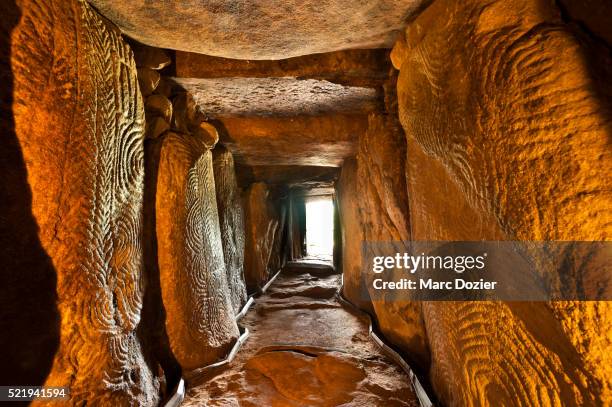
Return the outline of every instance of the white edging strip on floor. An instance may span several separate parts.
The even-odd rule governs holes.
[[[260,295],[264,293],[275,280],[278,276],[282,270],[280,270],[273,275],[271,279],[267,282],[265,286],[258,290],[258,292],[249,296],[247,301],[239,313],[235,317],[236,321],[238,321],[245,316],[248,312],[250,308],[255,301],[254,298],[256,295]]]
[[[239,327],[242,332],[240,336],[234,345],[226,358],[220,361],[192,371],[187,375],[190,377],[195,377],[200,375],[209,370],[223,366],[232,362],[240,348],[248,338],[250,334],[248,328]],[[282,267],[256,294],[251,295],[239,313],[235,316],[235,320],[238,321],[246,315],[255,301],[254,296],[263,294],[266,291],[279,275],[282,271]],[[179,407],[185,396],[185,383],[184,378],[181,378],[174,393],[164,406],[165,407]]]
[[[165,405],[165,407],[179,407],[182,402],[184,398],[185,394],[185,383],[182,377],[176,387],[176,390],[172,396]]]
[[[229,364],[234,358],[239,349],[249,336],[249,332],[248,328],[244,328],[242,333],[235,343],[227,357],[220,361],[191,371],[187,375],[188,378],[193,378],[199,376],[212,369],[220,367]]]
[[[364,315],[367,317],[369,324],[369,335],[372,339],[381,349],[389,357],[400,366],[409,377],[410,380],[421,407],[433,407],[434,405],[414,372],[403,358],[383,341],[373,330],[372,319],[370,315],[357,307],[345,298],[342,294],[342,285],[338,293],[338,298],[346,305]]]
[[[341,302],[362,314],[368,318],[369,326],[369,335],[376,344],[394,361],[404,370],[409,377],[418,399],[421,407],[433,407],[433,404],[417,377],[410,367],[400,355],[387,345],[384,342],[373,330],[372,320],[369,314],[361,310],[342,296],[342,285],[337,297],[341,300]],[[202,374],[209,370],[231,363],[239,350],[249,336],[249,332],[248,328],[242,328],[243,331],[226,358],[218,362],[203,367],[190,372],[189,376],[194,377]],[[163,407],[179,407],[185,396],[185,380],[181,378],[173,395]],[[254,295],[251,295],[239,313],[235,317],[237,321],[245,316],[254,302]],[[263,294],[280,274],[280,269],[268,282],[265,286],[260,289],[258,294]]]
[[[239,337],[235,345],[230,352],[228,356],[225,360],[224,364],[228,364],[232,362],[240,348],[248,338],[250,334],[249,330],[246,327],[242,329],[244,329],[244,333]]]
[[[236,321],[238,321],[247,314],[251,306],[254,302],[254,300],[253,296],[250,296],[245,304],[241,310],[235,317]]]
[[[262,294],[266,292],[266,291],[279,275],[281,273],[282,269],[283,268],[281,268],[264,286],[260,289],[259,294]]]
[[[433,405],[427,393],[421,384],[418,378],[404,359],[395,351],[384,343],[380,337],[371,329],[371,323],[369,332],[370,336],[385,353],[392,359],[408,374],[416,394],[422,407],[432,407]]]

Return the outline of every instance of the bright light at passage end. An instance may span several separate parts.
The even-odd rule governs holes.
[[[314,256],[332,257],[333,251],[333,203],[331,197],[324,197],[307,200],[306,205],[306,232],[307,254]]]

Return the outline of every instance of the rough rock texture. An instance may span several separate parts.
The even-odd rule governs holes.
[[[162,76],[158,85],[158,86],[155,91],[156,94],[160,94],[165,96],[169,98],[171,96],[172,96],[174,89],[175,91],[176,84],[172,81],[166,76]]]
[[[168,123],[170,123],[172,116],[172,105],[168,98],[163,95],[156,94],[152,95],[146,99],[145,106],[146,112],[154,116],[158,116],[165,120]]]
[[[429,362],[429,357],[420,304],[377,297],[375,301],[371,300],[365,287],[369,286],[369,281],[365,279],[362,261],[362,242],[391,241],[410,241],[408,206],[408,199],[406,195],[405,170],[406,149],[404,135],[396,120],[392,115],[370,115],[368,130],[360,137],[358,153],[356,159],[346,160],[343,166],[341,175],[336,187],[338,198],[342,233],[343,249],[342,257],[344,278],[343,294],[350,301],[361,308],[369,311],[375,318],[381,331],[389,341],[402,350],[415,365],[426,370]],[[397,247],[398,252],[404,251],[405,247]]]
[[[100,12],[120,27],[125,33],[143,43],[153,46],[237,59],[278,59],[346,49],[391,47],[397,30],[401,29],[406,19],[416,12],[423,0],[379,0],[353,4],[348,12],[346,3],[342,1],[321,2],[316,0],[275,2],[261,0],[235,3],[229,1],[168,3],[144,2],[127,2],[119,0],[90,0]]]
[[[206,121],[206,117],[202,112],[200,107],[195,101],[192,93],[182,90],[172,98],[172,111],[171,128],[179,133],[192,134],[201,139],[208,149],[212,149],[219,140],[219,134],[217,128],[212,124]]]
[[[224,357],[231,347],[238,335],[226,272],[213,175],[212,155],[201,138],[169,132],[163,139],[161,148],[157,186],[156,223],[158,246],[158,256],[162,294],[167,316],[166,326],[172,351],[183,368],[188,370],[204,366]]]
[[[279,221],[276,215],[276,209],[271,202],[270,190],[265,183],[254,183],[243,193],[243,202],[245,214],[245,250],[244,275],[248,293],[254,292],[265,284],[269,277],[269,264],[276,233],[279,225]]]
[[[155,70],[147,68],[138,68],[138,80],[142,94],[144,97],[151,95],[158,85],[160,81],[160,74]]]
[[[603,186],[610,153],[608,139],[611,90],[606,86],[596,87],[610,74],[610,59],[606,52],[597,58],[592,53],[598,50],[582,34],[560,20],[558,10],[543,1],[529,4],[517,0],[512,6],[496,2],[484,7],[483,2],[471,1],[459,8],[440,0],[431,6],[407,31],[407,42],[412,45],[403,53],[398,87],[401,119],[406,131],[413,134],[428,154],[441,159],[474,206],[493,213],[503,228],[513,232],[519,238],[559,239],[598,238],[607,236],[609,225],[604,214],[608,207],[610,195]],[[517,172],[526,174],[545,173],[551,176],[529,178],[537,181],[531,188],[518,177],[509,177]],[[448,26],[439,25],[436,12],[449,16]],[[462,86],[458,86],[450,72],[467,76]],[[471,45],[459,54],[452,51],[468,39]],[[495,173],[484,164],[494,158],[498,167]],[[434,89],[449,85],[449,91],[442,94]],[[518,157],[514,160],[501,160],[511,152]],[[445,62],[440,67],[424,66],[428,63]],[[528,131],[532,132],[528,143],[521,136]],[[502,179],[512,183],[506,189],[501,186]],[[547,193],[533,203],[534,194]],[[503,36],[499,33],[511,28],[515,31]],[[554,64],[561,57],[566,61],[561,65]],[[433,47],[442,42],[446,47]],[[479,131],[470,131],[477,124]]]
[[[228,285],[235,314],[239,312],[246,299],[246,291],[244,279],[244,249],[245,245],[243,208],[239,189],[237,184],[233,156],[229,151],[221,146],[217,146],[213,151],[213,165],[218,212],[226,271]]]
[[[278,220],[277,230],[275,234],[268,266],[270,273],[275,273],[280,271],[285,261],[285,248],[284,244],[287,238],[287,209],[286,200],[282,197],[275,198],[276,217]]]
[[[196,116],[199,112],[196,104],[191,93],[187,92],[181,92],[173,97],[172,102],[173,108],[171,125],[173,130],[184,133],[190,133],[190,125],[196,120]]]
[[[591,399],[576,399],[576,381],[585,380],[586,385],[579,390],[587,394],[586,386],[597,387],[591,375],[577,358],[576,352],[569,343],[546,303],[522,303],[450,302],[443,304],[432,302],[423,304],[423,313],[432,354],[431,379],[438,396],[451,405],[476,405],[490,403],[554,405],[548,398],[561,397],[565,405],[606,405]],[[493,217],[472,208],[440,161],[433,160],[424,153],[414,138],[408,137],[409,164],[408,177],[413,239],[418,240],[476,240],[481,239],[502,240],[507,239]],[[440,200],[439,196],[454,196],[454,200]],[[465,385],[475,380],[472,388]],[[498,389],[494,392],[484,390],[488,388]],[[464,387],[454,384],[457,379]],[[463,366],[471,366],[467,371]]]
[[[166,309],[164,305],[161,286],[156,222],[157,190],[161,148],[163,144],[163,137],[154,140],[150,139],[145,140],[145,154],[143,210],[143,257],[146,289],[143,301],[143,310],[139,331],[142,335],[147,352],[145,356],[157,361],[163,372],[165,380],[161,381],[160,399],[165,400],[178,383],[182,376],[182,369],[172,351],[166,328]]]
[[[171,64],[171,60],[167,52],[161,49],[140,44],[134,41],[131,41],[131,48],[133,49],[135,61],[138,68],[142,67],[156,70],[160,70],[170,65]]]
[[[363,233],[363,239],[367,242],[409,241],[411,237],[405,174],[406,146],[405,136],[395,115],[370,115],[368,131],[360,137],[357,159],[357,194],[360,198],[353,204],[359,208],[359,220]],[[379,329],[389,341],[404,351],[408,358],[422,368],[429,364],[429,355],[421,313],[421,304],[417,302],[401,301],[386,298],[378,299],[381,295],[377,295],[377,299],[372,301],[373,310]],[[396,248],[397,253],[406,251],[406,247],[402,245]],[[363,276],[352,276],[362,280]],[[355,238],[349,235],[348,239]]]
[[[2,262],[1,317],[2,384],[70,386],[71,403],[82,405],[157,405],[158,384],[144,360],[140,338],[135,331],[140,322],[144,291],[141,244],[142,222],[144,114],[132,53],[116,31],[108,26],[85,2],[21,0],[0,2],[1,20],[0,24],[1,126],[3,143],[0,153],[0,166],[3,176],[1,192],[0,257]]]
[[[292,189],[289,194],[288,205],[288,215],[287,228],[288,232],[287,237],[287,256],[289,260],[294,260],[302,258],[306,253],[306,244],[305,240],[306,230],[306,223],[305,200],[301,190]]]
[[[155,139],[159,137],[169,130],[171,121],[173,114],[173,105],[165,94],[157,92],[161,81],[160,73],[156,71],[166,66],[170,63],[169,58],[164,54],[162,50],[144,46],[139,44],[134,44],[135,48],[135,56],[136,66],[140,68],[137,70],[139,86],[141,93],[145,98],[145,109],[146,129],[145,134],[147,139]]]
[[[211,149],[215,147],[219,140],[219,135],[217,129],[213,125],[208,122],[201,121],[198,125],[193,127],[191,131],[194,135],[201,138],[204,142],[207,148]]]
[[[289,407],[308,406],[326,407],[337,406],[380,406],[391,407],[408,406],[415,407],[419,405],[405,373],[382,353],[368,337],[367,321],[339,303],[336,296],[341,276],[327,273],[330,267],[322,268],[309,264],[293,263],[284,270],[262,297],[258,298],[254,308],[241,322],[250,330],[250,336],[230,366],[195,380],[184,401],[184,406],[285,406]]]
[[[343,239],[342,226],[340,214],[339,209],[339,200],[334,187],[334,193],[330,195],[332,199],[333,205],[333,245],[332,262],[333,266],[337,272],[343,272],[343,261],[342,257],[343,253]]]
[[[609,238],[610,176],[609,122],[610,112],[610,54],[575,25],[566,25],[552,2],[455,1],[437,0],[406,30],[407,41],[398,43],[392,59],[400,71],[398,86],[400,118],[409,137],[408,156],[412,163],[408,179],[413,240],[440,239],[597,240]],[[502,303],[424,303],[423,314],[432,354],[431,376],[434,389],[447,405],[520,404],[556,405],[560,400],[569,405],[607,405],[612,401],[611,341],[612,307],[608,302]]]
[[[290,77],[246,78],[175,78],[174,81],[183,88],[194,95],[195,100],[209,118],[256,116],[280,116],[313,115],[331,113],[358,113],[380,110],[379,95],[376,89],[335,84],[325,80],[295,78]]]
[[[356,151],[356,143],[360,134],[366,131],[367,125],[367,115],[357,115],[331,114],[316,116],[303,116],[276,118],[255,117],[251,118],[227,118],[220,121],[220,140],[233,153],[237,163],[251,165],[299,165],[322,166],[340,166],[344,158],[354,155]]]
[[[285,185],[290,188],[293,187],[308,188],[332,187],[339,174],[339,168],[335,167],[315,166],[302,166],[272,165],[259,165],[255,166],[240,166],[236,169],[240,185],[248,185],[254,182],[265,182],[269,185]]]
[[[170,129],[170,125],[168,123],[164,118],[160,117],[153,117],[147,120],[146,129],[146,137],[152,139],[158,138],[160,136]]]
[[[367,290],[362,290],[361,284],[362,262],[362,243],[364,239],[364,229],[361,224],[360,207],[361,199],[355,199],[361,196],[358,188],[357,177],[358,164],[355,158],[345,160],[336,187],[336,191],[339,208],[339,215],[341,220],[342,260],[343,273],[344,277],[342,293],[346,299],[356,306],[373,314],[373,308]]]
[[[390,62],[387,56],[390,50],[384,49],[372,49],[368,50],[351,50],[309,55],[301,57],[269,61],[262,61],[220,58],[201,54],[177,51],[175,58],[176,63],[175,70],[176,76],[182,78],[220,78],[243,77],[257,78],[286,77],[317,79],[348,86],[371,87],[381,86],[387,77],[390,66]]]

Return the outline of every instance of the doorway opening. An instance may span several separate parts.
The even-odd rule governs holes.
[[[334,205],[331,195],[323,196],[308,197],[305,202],[306,212],[306,253],[308,257],[312,257],[327,261],[332,261],[334,241],[333,236],[333,229]]]

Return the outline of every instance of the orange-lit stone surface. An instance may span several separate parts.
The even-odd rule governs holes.
[[[213,174],[212,153],[208,149],[204,140],[192,135],[169,133],[162,140],[157,181],[156,220],[159,265],[162,297],[166,313],[166,328],[171,349],[177,360],[185,370],[195,369],[214,362],[224,357],[238,336],[238,329],[234,319],[234,308],[232,302],[232,294],[228,286]]]
[[[303,194],[301,194],[299,190],[291,190],[288,199],[288,222],[287,226],[288,230],[287,238],[289,241],[287,242],[288,250],[288,260],[294,260],[302,258],[305,254],[306,246],[304,237],[306,233],[305,204],[305,200]]]
[[[246,291],[244,279],[244,249],[245,245],[244,226],[244,216],[240,191],[237,184],[233,156],[229,151],[221,146],[217,146],[213,151],[213,160],[214,178],[221,235],[228,287],[230,292],[234,313],[239,313],[246,300]]]
[[[336,113],[355,114],[380,110],[379,95],[376,89],[363,87],[342,85],[323,80],[286,77],[250,78],[231,77],[230,78],[172,78],[176,83],[193,94],[196,102],[206,114],[210,118],[257,116],[272,117],[330,114]]]
[[[90,0],[109,21],[82,0],[5,0],[0,3],[0,174],[0,310],[0,384],[70,386],[70,405],[151,406],[162,404],[182,376],[225,357],[240,333],[234,317],[250,294],[259,291],[285,262],[305,256],[305,196],[334,192],[339,215],[335,264],[343,271],[344,296],[373,316],[378,330],[405,356],[442,406],[612,406],[612,306],[610,302],[401,302],[363,290],[362,242],[398,240],[610,240],[612,76],[610,1],[600,0],[378,0],[358,3],[332,2],[137,2]],[[364,319],[342,308],[335,297],[340,278],[329,270],[292,263],[243,322],[253,334],[231,367],[191,380],[186,404],[280,406],[417,405],[407,377],[369,342]],[[571,280],[579,288],[596,283],[585,262]],[[546,282],[555,287],[561,273],[541,272]]]
[[[386,241],[407,241],[411,239],[405,172],[406,144],[403,132],[397,118],[391,115],[371,115],[367,132],[360,139],[357,160],[357,194],[360,198],[356,203],[359,209],[359,219],[363,232],[363,237],[366,242]],[[375,317],[382,332],[386,338],[405,352],[410,360],[420,367],[428,366],[429,357],[424,326],[421,314],[421,304],[417,302],[390,300],[384,298],[371,301]],[[400,244],[396,249],[399,253],[405,251],[406,247]],[[364,276],[359,276],[360,282]],[[366,277],[367,282],[372,281]],[[361,268],[361,273],[366,272]]]
[[[362,268],[362,242],[364,238],[364,232],[360,222],[359,202],[355,197],[359,196],[357,184],[357,163],[355,159],[346,159],[336,186],[339,215],[341,220],[342,262],[344,278],[342,290],[343,295],[354,305],[372,312],[371,302],[367,290],[362,290],[360,285]]]
[[[574,25],[566,24],[554,4],[543,1],[486,2],[478,1],[457,2],[437,0],[406,29],[406,42],[399,42],[391,56],[400,73],[398,88],[400,118],[408,136],[410,216],[414,240],[440,239],[604,240],[609,238],[610,179],[609,108],[610,93],[605,78],[609,78],[610,59]],[[423,315],[432,356],[431,381],[442,402],[451,405],[513,404],[566,405],[607,405],[611,400],[612,310],[607,302],[512,303],[424,303]]]
[[[322,166],[339,166],[344,158],[354,155],[356,151],[356,143],[360,134],[367,129],[367,115],[357,115],[331,114],[329,115],[285,117],[281,118],[250,117],[244,118],[227,118],[220,121],[225,130],[220,133],[220,140],[234,155],[238,163],[250,165],[299,165]]]
[[[276,209],[270,195],[270,188],[264,183],[254,183],[243,193],[243,202],[245,214],[245,258],[244,267],[245,279],[248,292],[252,293],[265,284],[270,276],[269,265],[275,238],[279,225],[279,221]]]
[[[184,406],[208,405],[213,406],[244,405],[249,406],[337,406],[341,405],[372,406],[419,406],[410,386],[409,379],[402,370],[380,352],[379,348],[369,339],[367,322],[363,317],[344,308],[335,297],[339,287],[340,275],[328,274],[324,268],[287,267],[241,322],[251,333],[237,357],[228,368],[211,372],[190,383]]]
[[[156,405],[158,401],[158,382],[144,358],[141,340],[136,331],[140,322],[144,291],[141,243],[142,224],[144,112],[131,51],[114,28],[102,20],[87,3],[79,1],[47,1],[23,0],[1,2],[1,108],[2,144],[0,160],[3,176],[0,204],[2,279],[0,329],[2,333],[2,384],[69,386],[73,405]]]
[[[175,73],[178,78],[228,78],[243,77],[258,78],[285,77],[317,79],[348,86],[372,87],[381,86],[386,79],[390,65],[390,61],[387,57],[389,49],[368,49],[366,50],[351,50],[308,55],[301,57],[265,61],[220,58],[201,54],[177,51]]]
[[[268,268],[272,276],[282,269],[281,268],[285,260],[286,245],[287,209],[286,198],[278,195],[285,194],[284,190],[281,190],[276,192],[277,196],[274,200],[274,215],[277,220],[278,224],[272,245],[270,259],[268,264]]]
[[[248,59],[280,59],[345,49],[390,47],[406,19],[413,15],[424,2],[420,0],[377,0],[354,4],[348,9],[346,3],[338,0],[322,2],[315,0],[298,1],[290,0],[280,4],[262,0],[256,0],[246,3],[234,3],[230,1],[166,3],[148,2],[131,3],[118,0],[89,0],[99,11],[116,24],[130,37],[149,45],[229,58]]]
[[[241,166],[237,169],[239,181],[242,185],[247,185],[254,182],[265,182],[269,185],[283,185],[289,187],[314,188],[323,187],[332,187],[338,176],[341,169],[337,167],[317,166],[283,165],[257,165],[255,166]]]

